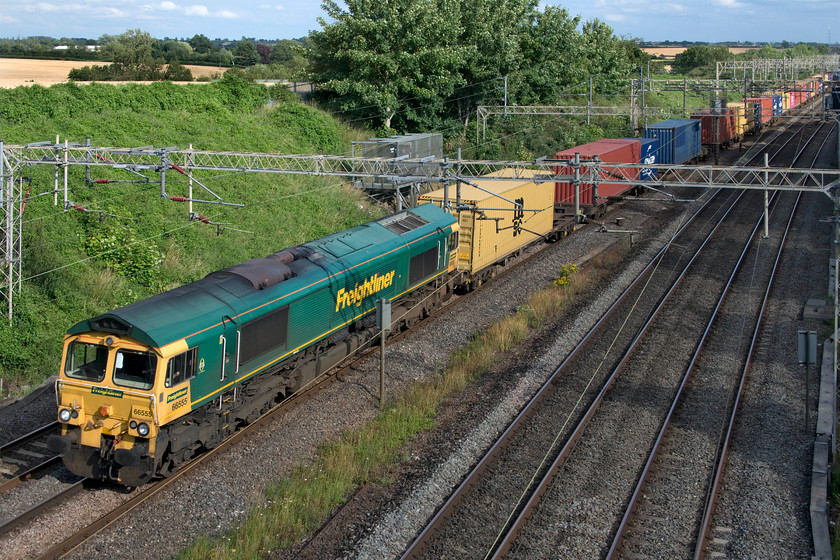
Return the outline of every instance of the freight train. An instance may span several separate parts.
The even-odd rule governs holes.
[[[219,444],[238,428],[254,420],[287,396],[311,384],[345,358],[374,341],[378,334],[373,316],[377,299],[392,300],[392,333],[404,330],[442,306],[456,291],[476,289],[528,245],[559,238],[575,229],[582,215],[602,214],[609,199],[623,196],[637,186],[608,182],[615,168],[605,165],[596,184],[544,183],[535,174],[517,178],[507,169],[470,184],[425,194],[416,207],[311,242],[214,272],[198,281],[77,323],[67,331],[56,389],[60,434],[50,437],[49,446],[60,454],[71,472],[91,478],[112,480],[129,487],[142,485],[154,477],[168,475],[196,455]],[[565,174],[569,157],[597,158],[606,163],[683,163],[701,156],[702,121],[694,119],[678,119],[648,126],[642,139],[606,139],[556,153],[558,173]],[[637,176],[641,184],[656,172],[648,166]]]
[[[717,146],[724,149],[741,142],[746,135],[753,134],[770,125],[782,115],[814,98],[822,93],[825,75],[817,75],[805,80],[795,82],[790,88],[780,91],[768,91],[759,96],[747,97],[735,102],[733,106],[704,109],[692,113],[691,118],[702,121],[702,145],[708,149]]]

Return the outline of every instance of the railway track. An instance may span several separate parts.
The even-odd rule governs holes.
[[[59,423],[56,421],[40,427],[33,431],[10,442],[0,446],[0,468],[2,468],[3,479],[0,483],[0,494],[4,493],[47,468],[56,464],[60,461],[60,456],[50,451],[46,443],[49,436],[57,432]]]
[[[117,514],[115,511],[116,517],[110,520],[100,521],[105,524],[101,526],[103,527],[104,527],[113,522],[113,519],[115,519],[129,511],[144,501],[148,499],[154,495],[154,492],[147,495],[145,491],[143,493],[146,497],[142,500],[137,501],[134,506],[129,507],[128,509],[122,510],[122,512]],[[88,534],[87,536],[90,536],[93,529],[89,527],[90,528],[86,528],[84,532]],[[59,555],[63,554],[63,551],[69,550],[65,544],[61,552],[55,554]],[[55,556],[50,556],[50,552],[43,557],[53,557]],[[101,530],[100,526],[100,529],[95,530]],[[132,497],[132,501],[134,500]]]
[[[611,429],[589,429],[601,433],[587,438],[610,442],[609,432],[621,433],[622,427],[630,427],[631,431],[644,431],[639,424],[657,424],[649,421],[650,409],[663,406],[661,395],[679,384],[671,380],[660,386],[645,375],[647,371],[656,369],[652,362],[646,361],[636,376],[625,372],[622,376],[629,388],[609,391],[617,379],[613,376],[593,376],[592,384],[602,388],[594,400],[589,387],[570,391],[580,395],[580,400],[593,403],[585,413],[575,415],[572,408],[553,392],[552,385],[568,386],[576,381],[571,374],[564,378],[559,374],[563,371],[598,371],[607,363],[617,363],[605,357],[598,363],[573,362],[574,353],[560,368],[443,507],[405,554],[403,558],[444,557],[451,551],[465,552],[468,557],[500,556],[516,545],[516,557],[540,556],[539,545],[513,539],[516,535],[525,534],[542,543],[553,542],[542,552],[574,557],[597,557],[604,546],[603,535],[608,534],[614,517],[582,499],[580,495],[599,496],[607,491],[603,487],[593,488],[585,476],[581,476],[575,490],[551,501],[565,504],[578,511],[564,518],[554,507],[541,504],[542,508],[552,511],[546,517],[549,521],[535,529],[522,532],[543,496],[549,493],[550,482],[572,452],[575,444],[585,431],[587,421],[596,414],[599,404],[606,401],[619,401],[618,406],[633,402],[631,409],[617,414]],[[589,479],[598,477],[610,487],[610,469],[627,458],[610,456],[603,450],[584,455]],[[600,529],[601,537],[580,536],[582,542],[572,543],[557,532],[571,534],[573,527],[605,516],[609,521]],[[683,307],[662,313],[671,316],[670,326],[663,327],[659,346],[668,344],[668,339],[690,311]],[[704,274],[726,259],[731,250],[731,242],[724,241],[708,265],[699,264],[696,268]],[[629,333],[639,330],[619,300],[611,311],[619,319],[608,322],[623,324]],[[627,346],[618,336],[607,333],[602,320],[586,339],[611,340],[619,349]],[[647,339],[635,349],[637,355],[657,355],[658,347]],[[613,371],[617,373],[625,360],[632,365],[637,337]],[[584,355],[607,356],[603,348],[589,348],[578,352]],[[647,317],[659,314],[659,310],[644,307],[634,315]],[[729,236],[744,219],[731,219],[726,231]],[[572,433],[568,428],[574,415],[579,429]],[[702,210],[713,216],[719,210],[708,207]],[[668,270],[673,264],[660,264],[659,269]],[[541,419],[525,423],[526,415]],[[544,418],[563,418],[552,424]],[[710,219],[695,216],[695,223]],[[644,279],[649,287],[655,284],[651,279]],[[637,301],[625,293],[624,300]],[[688,292],[700,289],[696,283]],[[519,495],[508,488],[520,488]],[[543,404],[553,400],[558,401],[555,405]],[[750,204],[755,207],[758,200],[754,199]],[[643,283],[641,275],[635,285]],[[639,444],[645,450],[650,444]],[[569,473],[564,469],[564,482]]]
[[[137,490],[129,489],[129,494],[121,498],[118,504],[90,523],[85,523],[66,538],[42,553],[38,558],[60,558],[68,554],[125,515],[166,489],[178,479],[248,436],[252,432],[269,423],[275,421],[292,406],[299,405],[325,388],[334,380],[342,380],[344,372],[348,371],[357,362],[380,350],[377,344],[361,349],[357,355],[327,375],[319,382],[287,399],[258,419],[236,432],[221,444],[184,465],[168,478],[151,482]],[[73,483],[47,496],[31,507],[0,525],[0,536],[16,530],[89,488],[113,487],[124,493],[122,489],[113,484],[83,479],[71,475]],[[419,326],[458,302],[468,301],[477,295],[473,292],[453,296],[447,304],[425,320],[413,324],[406,330],[395,334],[388,338],[388,345],[407,337]],[[57,422],[45,426],[3,447],[11,449],[39,437],[44,439],[56,431]],[[516,269],[534,252],[541,248],[535,248],[529,251],[523,251],[521,258],[512,258],[505,272]],[[60,455],[49,459],[49,465],[60,463]],[[26,480],[25,476],[17,484]],[[39,443],[42,448],[47,446]]]
[[[776,221],[773,230],[782,234],[772,236],[762,247],[752,246],[749,253],[745,250],[742,260],[757,263],[751,273],[742,275],[739,288],[734,273],[726,291],[743,294],[740,300],[721,302],[718,313],[711,320],[660,431],[607,553],[607,559],[658,556],[704,558],[710,548],[711,519],[720,493],[732,437],[738,418],[738,410],[757,345],[762,341],[764,314],[782,255],[801,197],[786,194],[785,211]],[[833,131],[833,126],[819,126],[813,131],[802,149],[794,158],[794,164],[810,156],[811,167]],[[747,340],[746,333],[751,333],[746,343],[733,348],[732,340]],[[705,372],[703,377],[689,378],[695,370]],[[723,540],[716,540],[711,546],[716,551]],[[716,367],[716,362],[726,364],[726,368]],[[715,400],[707,395],[718,395]]]

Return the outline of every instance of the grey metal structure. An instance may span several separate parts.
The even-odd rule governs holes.
[[[46,165],[55,167],[55,203],[61,190],[58,181],[59,171],[63,171],[65,178],[63,194],[65,210],[74,204],[68,199],[67,170],[74,166],[119,168],[136,175],[156,173],[160,176],[160,196],[169,199],[221,204],[234,204],[223,200],[192,175],[196,171],[299,174],[334,176],[375,182],[449,184],[460,180],[509,180],[513,178],[539,182],[574,181],[574,175],[557,174],[557,168],[574,163],[566,160],[504,161],[458,160],[433,157],[411,160],[405,158],[328,156],[324,155],[293,155],[183,150],[172,147],[114,148],[44,143],[16,146],[0,144],[0,176],[3,211],[0,222],[0,232],[3,236],[0,257],[0,299],[4,302],[10,322],[13,314],[13,299],[21,288],[21,215],[24,199],[21,177],[25,168]],[[643,183],[650,188],[670,187],[735,188],[758,190],[789,190],[826,193],[840,184],[840,171],[747,167],[621,164],[609,163],[612,183],[640,185],[635,177],[641,167],[658,169],[658,180]],[[212,195],[211,201],[170,195],[166,191],[166,171],[184,174]],[[594,161],[580,161],[578,170],[584,183],[588,174],[596,178],[601,163]],[[514,174],[496,178],[486,175],[501,169],[514,169]]]
[[[352,182],[355,187],[372,191],[385,191],[395,194],[399,211],[404,201],[409,206],[415,205],[418,196],[428,189],[428,183],[402,179],[403,176],[407,177],[416,176],[416,163],[434,159],[443,159],[443,144],[442,133],[418,133],[394,136],[387,138],[376,138],[366,141],[353,141],[352,146],[351,157],[374,158],[389,158],[395,161],[392,177],[362,177]]]
[[[567,97],[585,98],[586,104],[523,106],[510,105],[486,106],[478,106],[476,119],[482,124],[476,127],[476,142],[483,142],[486,137],[487,118],[494,115],[564,116],[585,117],[588,123],[592,116],[630,116],[632,128],[637,129],[646,125],[648,120],[657,121],[689,116],[688,97],[725,97],[727,91],[743,93],[744,98],[767,90],[792,91],[796,89],[795,80],[806,77],[793,72],[792,77],[785,75],[767,78],[736,78],[720,77],[716,79],[632,79],[626,105],[610,106],[594,106],[590,80],[590,94],[571,94]],[[656,92],[683,92],[683,102],[681,107],[664,107],[648,106],[644,100],[645,93]],[[809,73],[814,69],[808,65],[796,66],[797,72],[802,72],[802,68],[806,68]],[[799,59],[783,59],[788,61]]]
[[[736,60],[716,62],[716,79],[725,79],[730,77],[734,80],[748,78],[753,81],[757,79],[762,81],[773,80],[795,80],[799,74],[819,71],[826,72],[840,65],[840,55],[819,55],[819,56],[773,59]]]

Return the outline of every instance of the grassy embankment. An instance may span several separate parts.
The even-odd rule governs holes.
[[[645,92],[645,104],[650,107],[682,108],[684,103],[688,110],[689,116],[694,109],[700,109],[710,107],[712,91],[691,91],[691,81],[699,79],[695,77],[687,77],[675,74],[664,74],[658,75],[652,74],[650,79],[655,80],[667,79],[678,84],[684,78],[688,78],[689,90],[685,97],[682,91]],[[743,98],[743,91],[729,90],[726,95],[728,103],[733,103]],[[661,87],[658,83],[653,87]]]
[[[23,171],[33,180],[22,188],[29,195],[23,217],[23,292],[14,300],[15,316],[12,325],[0,320],[0,371],[5,393],[21,394],[57,371],[63,333],[75,322],[199,278],[215,270],[362,223],[386,213],[359,192],[343,187],[341,179],[271,174],[196,173],[196,177],[227,202],[246,205],[242,208],[209,204],[195,204],[194,211],[226,226],[219,236],[216,227],[188,220],[188,205],[161,199],[158,173],[146,173],[152,182],[86,183],[82,167],[69,168],[69,199],[91,212],[63,211],[61,193],[56,207],[53,203],[54,166],[40,165]],[[351,130],[324,113],[299,102],[289,91],[228,78],[202,87],[158,83],[150,85],[58,85],[47,88],[37,86],[0,90],[0,138],[7,146],[59,138],[81,143],[89,136],[94,146],[171,146],[220,151],[348,154],[351,140],[365,139],[361,132]],[[135,182],[139,176],[107,167],[92,167],[91,177]],[[167,194],[187,195],[186,177],[170,171],[167,175]],[[193,197],[206,200],[214,198],[196,185]]]

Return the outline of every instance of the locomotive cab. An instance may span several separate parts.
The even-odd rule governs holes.
[[[155,453],[159,422],[159,410],[155,395],[163,385],[163,360],[161,355],[137,341],[103,333],[86,333],[66,336],[60,375],[55,384],[61,435],[51,437],[49,444],[53,450],[63,455],[64,462],[72,472],[92,478],[116,480],[128,486],[144,484],[156,472]]]

